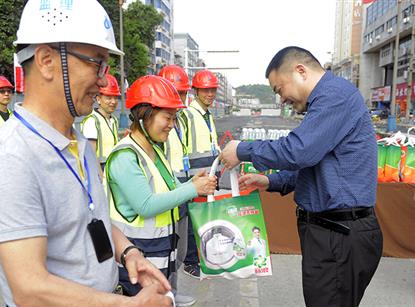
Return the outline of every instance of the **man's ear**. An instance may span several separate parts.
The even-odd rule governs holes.
[[[59,54],[55,51],[49,46],[44,44],[38,46],[35,50],[34,59],[34,64],[37,68],[41,76],[48,81],[52,81],[57,71],[57,67],[60,67],[60,59]]]
[[[304,80],[307,78],[307,68],[302,64],[297,64],[294,69],[297,72],[302,76]]]

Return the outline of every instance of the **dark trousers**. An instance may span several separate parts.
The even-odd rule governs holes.
[[[183,263],[186,265],[192,265],[197,264],[199,263],[199,259],[197,249],[197,247],[193,231],[192,221],[191,220],[190,215],[188,215],[188,223],[187,236],[188,234],[187,241],[187,253]]]
[[[297,221],[302,253],[302,268],[303,290],[305,301],[307,307],[358,306],[368,285],[378,266],[382,254],[383,238],[375,213],[357,220],[345,221],[340,222],[351,229],[350,234],[346,235],[304,221]]]

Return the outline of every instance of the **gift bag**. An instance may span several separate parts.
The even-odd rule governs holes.
[[[196,241],[200,258],[201,279],[206,278],[223,277],[229,279],[272,275],[271,262],[266,229],[259,193],[255,191],[239,193],[237,171],[231,171],[231,180],[232,193],[214,198],[210,194],[207,198],[198,198],[189,204],[189,213],[191,217]],[[219,159],[216,159],[211,169],[211,174],[213,174],[218,164]]]
[[[402,157],[401,162],[401,180],[402,182],[411,183],[415,183],[415,137],[409,133],[415,129],[413,126],[412,128],[408,129],[408,141],[404,144]]]
[[[377,143],[378,155],[378,182],[386,182],[385,173],[385,167],[387,152],[387,147],[384,142],[379,142]]]

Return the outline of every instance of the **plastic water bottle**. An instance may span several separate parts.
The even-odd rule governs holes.
[[[265,140],[266,138],[266,130],[263,128],[261,128],[261,140]]]
[[[241,137],[239,138],[243,141],[246,141],[248,138],[248,134],[247,136],[248,132],[248,129],[244,127],[242,130]]]

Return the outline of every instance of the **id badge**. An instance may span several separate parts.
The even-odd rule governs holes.
[[[183,169],[185,172],[189,171],[190,167],[189,157],[187,156],[183,156]]]
[[[89,232],[93,243],[97,258],[99,263],[101,263],[108,259],[109,259],[113,256],[113,252],[111,244],[104,224],[102,220],[93,219],[87,226]]]
[[[212,141],[211,146],[211,151],[213,156],[217,156],[217,150],[215,145]]]

